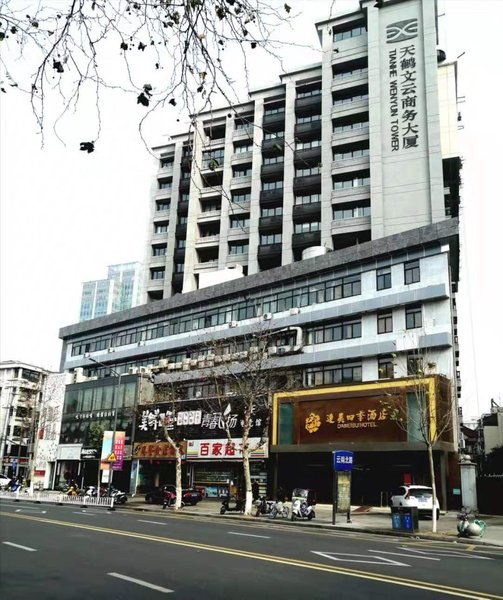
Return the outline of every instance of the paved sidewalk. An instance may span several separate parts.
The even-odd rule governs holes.
[[[471,544],[490,544],[503,546],[503,516],[480,516],[487,524],[487,528],[483,538],[457,538],[457,511],[441,514],[438,524],[438,531],[435,535],[431,531],[431,519],[419,520],[419,533],[410,534],[392,531],[390,513],[389,508],[369,507],[366,512],[353,512],[351,516],[351,523],[346,523],[346,515],[337,515],[336,525],[332,526],[332,505],[318,504],[316,508],[316,518],[311,521],[296,521],[277,519],[278,523],[300,527],[309,527],[340,530],[348,530],[358,532],[368,532],[394,536],[417,537],[424,539],[455,541]],[[216,500],[203,500],[194,507],[188,506],[182,509],[180,513],[203,517],[216,517],[224,519],[235,519],[265,523],[270,520],[267,516],[255,517],[249,517],[241,514],[227,513],[221,517],[219,513],[221,503]],[[161,505],[146,504],[143,495],[138,495],[133,498],[129,496],[127,504],[117,508],[151,512],[164,512]],[[361,510],[359,506],[354,509]],[[174,509],[165,509],[171,511]]]

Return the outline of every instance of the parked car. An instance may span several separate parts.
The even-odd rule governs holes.
[[[433,499],[431,487],[418,485],[402,485],[392,494],[390,503],[392,507],[417,507],[418,511],[418,516],[422,516],[427,515],[432,516]],[[436,499],[436,508],[437,520],[440,513],[438,499]]]
[[[12,479],[3,474],[0,474],[0,489],[6,489],[9,484],[11,480]]]
[[[153,504],[163,504],[166,500],[168,505],[174,504],[176,497],[176,488],[174,485],[166,484],[146,493],[145,498],[145,502]],[[182,491],[182,500],[185,505],[195,505],[202,499],[202,495],[200,491],[194,488],[184,488]]]

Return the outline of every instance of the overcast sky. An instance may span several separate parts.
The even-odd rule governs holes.
[[[93,137],[90,113],[82,110],[64,122],[60,130],[65,146],[48,131],[43,149],[27,99],[10,91],[0,97],[0,196],[1,200],[0,293],[0,360],[19,360],[58,370],[60,353],[59,328],[78,321],[82,281],[106,277],[106,265],[142,259],[148,220],[150,182],[157,166],[138,135],[137,124],[144,110],[122,94],[110,92],[103,96],[102,109],[103,129],[94,154],[79,153],[78,143]],[[503,331],[501,320],[503,255],[499,238],[503,216],[501,185],[501,61],[496,47],[503,18],[503,0],[440,0],[441,46],[447,51],[448,59],[458,59],[458,95],[466,99],[458,106],[462,115],[460,141],[463,160],[461,282],[458,300],[463,390],[462,403],[465,419],[489,410],[490,397],[503,402],[498,347]],[[301,13],[291,28],[277,33],[291,41],[302,40],[316,49],[318,45],[314,22],[327,18],[332,0],[289,0],[293,12]],[[147,141],[154,145],[180,129],[176,113],[167,110],[152,119],[146,131]],[[278,80],[280,65],[269,59],[255,60],[251,67],[252,88]],[[286,70],[320,60],[319,51],[287,46],[282,52]],[[357,6],[354,0],[337,0],[337,11]],[[236,84],[244,101],[248,92],[243,85]]]

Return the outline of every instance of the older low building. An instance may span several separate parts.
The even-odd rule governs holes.
[[[208,348],[218,342],[224,356],[231,341],[242,340],[244,356],[252,351],[250,336],[266,322],[270,334],[270,370],[294,375],[287,391],[293,398],[304,396],[299,414],[304,418],[306,403],[328,397],[324,415],[345,411],[354,415],[366,396],[377,398],[383,390],[401,387],[405,397],[421,360],[427,362],[430,376],[448,404],[456,404],[457,375],[456,366],[457,333],[454,324],[456,287],[458,275],[458,235],[455,218],[217,285],[64,328],[59,332],[63,343],[61,368],[66,371],[82,370],[85,377],[106,377],[112,370],[130,377],[147,368],[156,372],[155,383],[177,382],[184,390],[171,412],[205,411],[201,403],[212,395],[208,372],[216,357],[208,355]],[[355,479],[354,501],[372,503],[407,479],[419,484],[429,481],[425,453],[416,437],[397,432],[364,442],[361,437],[363,428],[339,428],[313,446],[306,443],[306,431],[296,438],[285,407],[275,410],[271,431],[270,458],[258,456],[257,478],[268,477],[269,485],[314,485],[322,499],[330,498],[331,475],[328,467],[331,450],[345,446],[356,449],[356,467],[360,474]],[[235,459],[219,451],[212,456],[208,440],[225,441],[225,432],[213,431],[202,436],[202,413],[195,429],[185,439],[187,446],[187,482],[213,485],[233,479]],[[449,432],[434,449],[442,499],[444,506],[456,481],[457,423],[453,422]],[[163,456],[145,454],[136,458],[144,462],[145,479],[155,483],[166,476],[155,465]],[[149,439],[130,440],[133,447],[140,442],[160,442],[154,431]],[[95,407],[91,395],[86,411],[103,410],[102,402]],[[240,364],[240,351],[224,359]],[[344,402],[344,410],[336,411],[337,402]],[[229,397],[229,412],[233,412],[233,398]],[[207,470],[199,468],[208,460]],[[73,412],[83,411],[84,403]]]

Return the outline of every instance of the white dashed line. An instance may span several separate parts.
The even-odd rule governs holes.
[[[1,542],[5,545],[6,545],[20,549],[27,551],[33,552],[38,550],[33,548],[25,546],[10,542]]]
[[[137,579],[124,575],[117,573],[108,573],[108,575],[113,577],[134,583],[163,593],[173,593],[173,590],[168,589],[142,580]]]
[[[228,532],[228,534],[232,535],[236,535],[250,537],[268,539],[270,539],[270,536],[266,536],[250,534],[235,532]]]

